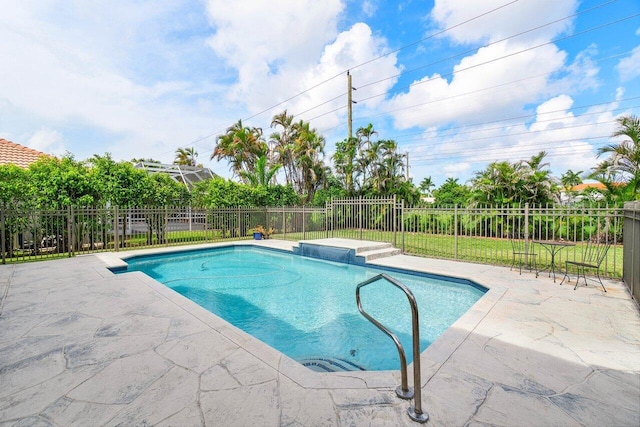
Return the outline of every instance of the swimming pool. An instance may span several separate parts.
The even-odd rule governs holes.
[[[232,246],[220,248],[129,258],[127,271],[141,271],[195,302],[239,328],[313,370],[323,371],[342,370],[397,370],[399,366],[398,354],[392,341],[358,312],[355,300],[355,287],[361,282],[384,271],[379,269],[325,261],[261,248]],[[396,271],[385,272],[412,289],[420,311],[421,352],[425,349],[485,293],[487,289],[464,281]],[[381,280],[362,290],[361,296],[364,309],[399,336],[411,363],[411,314],[407,300],[400,290]]]

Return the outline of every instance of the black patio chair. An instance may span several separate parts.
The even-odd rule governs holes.
[[[517,262],[519,266],[519,272],[521,275],[523,264],[527,265],[532,272],[532,263],[536,273],[536,278],[538,273],[537,269],[536,260],[537,255],[533,249],[534,247],[532,241],[527,241],[521,237],[512,237],[510,240],[512,248],[512,260],[511,271],[515,266]]]
[[[585,247],[584,247],[582,259],[574,261],[568,260],[565,261],[565,274],[560,285],[564,284],[565,278],[570,283],[569,267],[574,265],[577,269],[576,283],[574,287],[574,291],[576,289],[579,283],[579,278],[582,276],[584,280],[585,286],[587,286],[587,279],[585,270],[595,270],[597,279],[605,293],[606,291],[600,276],[600,269],[604,260],[606,259],[607,253],[611,245],[609,242],[601,243],[589,241]],[[594,281],[594,279],[589,279]]]

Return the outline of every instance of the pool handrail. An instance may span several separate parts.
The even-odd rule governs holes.
[[[417,422],[424,423],[428,421],[429,417],[428,413],[422,412],[421,395],[420,343],[419,336],[419,324],[417,303],[413,294],[410,289],[400,282],[386,274],[382,273],[364,281],[357,285],[356,290],[356,301],[359,312],[394,341],[399,353],[401,369],[401,385],[396,388],[396,392],[397,396],[403,399],[409,399],[414,398],[414,406],[408,408],[408,414],[411,419]],[[381,279],[385,280],[402,290],[408,298],[411,307],[412,318],[413,353],[414,375],[414,385],[413,389],[408,387],[406,358],[403,346],[396,335],[375,319],[362,308],[360,293],[361,288],[377,281]]]

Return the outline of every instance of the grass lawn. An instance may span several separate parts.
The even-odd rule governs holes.
[[[509,240],[496,238],[439,235],[420,233],[404,233],[404,247],[402,233],[395,233],[395,243],[393,232],[349,230],[338,230],[328,234],[330,237],[389,242],[400,248],[404,248],[406,254],[435,258],[452,259],[486,264],[510,266],[512,262],[512,248]],[[225,240],[242,240],[253,239],[251,234],[241,237],[231,237],[228,230],[225,235],[219,230],[200,230],[196,231],[172,231],[167,233],[167,240],[163,245],[170,246],[214,242]],[[623,245],[619,244],[610,248],[600,274],[606,277],[622,278]],[[564,273],[565,260],[581,260],[585,244],[579,243],[574,246],[561,249],[556,256],[556,267]],[[19,254],[12,258],[7,258],[7,263],[35,261],[45,259],[54,259],[68,257],[68,252],[33,255]],[[326,231],[318,232],[273,234],[272,238],[291,240],[315,239],[327,237]],[[137,235],[126,239],[125,247],[120,250],[158,246],[157,237],[153,236],[151,246],[147,241],[147,235]],[[537,255],[537,270],[548,270],[550,266],[550,253],[539,245],[533,243],[533,249]],[[113,250],[113,242],[109,242],[104,249]]]

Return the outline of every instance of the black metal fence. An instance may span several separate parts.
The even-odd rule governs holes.
[[[625,204],[624,209],[624,243],[623,280],[627,285],[636,302],[640,302],[640,202],[630,202]]]
[[[335,199],[324,208],[289,207],[249,208],[203,208],[181,207],[149,208],[71,208],[55,211],[0,210],[0,254],[3,262],[22,262],[103,251],[118,251],[127,249],[215,242],[227,240],[252,239],[254,229],[260,226],[275,238],[295,241],[331,237],[390,242],[407,254],[509,266],[512,260],[511,236],[521,236],[529,242],[540,240],[564,241],[572,244],[556,254],[555,263],[562,267],[565,260],[580,260],[584,243],[591,241],[608,242],[612,245],[601,271],[606,277],[623,278],[623,259],[637,285],[638,267],[629,267],[638,256],[638,211],[604,207],[532,207],[528,206],[450,207],[429,207],[408,208],[394,198],[363,199]],[[550,253],[540,249],[538,263],[543,268],[551,263]],[[623,247],[623,236],[625,243],[636,242],[635,246]]]

